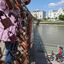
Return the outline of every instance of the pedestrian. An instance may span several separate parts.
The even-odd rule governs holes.
[[[62,56],[62,53],[63,47],[59,47],[58,52],[58,54],[56,56],[56,60],[57,62],[59,58],[61,61]]]

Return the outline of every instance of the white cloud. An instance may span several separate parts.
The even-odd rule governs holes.
[[[62,2],[58,2],[59,5],[64,5],[64,0],[60,1]]]
[[[54,3],[49,3],[48,6],[53,7],[57,5]]]
[[[54,6],[52,7],[56,6],[60,6],[64,5],[64,0],[59,1],[61,2],[54,3],[50,3],[47,5],[51,7]]]

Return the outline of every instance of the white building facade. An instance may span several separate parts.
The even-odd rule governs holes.
[[[48,12],[48,18],[53,19],[58,18],[60,14],[61,15],[64,15],[64,9],[61,8],[57,10],[52,10]]]
[[[46,12],[41,10],[36,10],[32,12],[31,13],[34,17],[38,19],[42,19],[46,18]]]

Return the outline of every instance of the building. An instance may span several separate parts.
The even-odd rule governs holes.
[[[48,12],[48,18],[53,19],[58,18],[60,14],[61,16],[61,14],[64,15],[64,9],[61,8],[57,10],[52,10]]]
[[[41,19],[46,18],[46,12],[42,10],[36,10],[31,12],[34,17],[38,19]]]

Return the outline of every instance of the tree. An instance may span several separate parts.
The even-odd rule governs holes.
[[[57,19],[57,17],[54,18]]]
[[[60,20],[64,21],[64,15],[59,15],[59,20]]]

